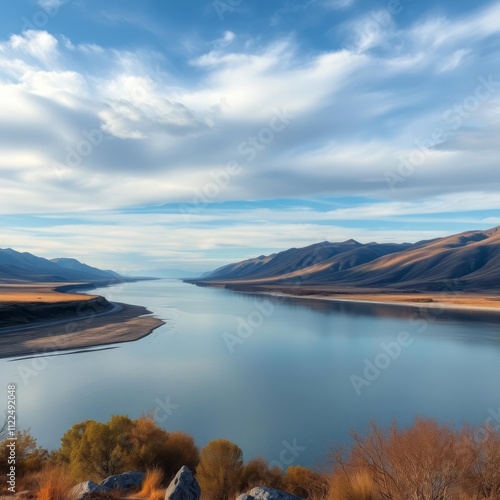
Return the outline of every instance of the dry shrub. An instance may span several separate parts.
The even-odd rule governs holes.
[[[464,499],[474,499],[478,498],[491,500],[500,498],[500,433],[489,427],[484,426],[477,429],[467,427],[462,431],[461,438],[461,453],[464,458],[470,464],[462,478],[463,496]]]
[[[165,495],[164,490],[161,490],[161,488],[164,476],[163,472],[159,468],[155,468],[147,471],[142,487],[141,491],[134,496],[145,498],[150,500],[154,500],[158,499],[163,500]]]
[[[260,456],[249,461],[243,468],[239,487],[241,491],[247,491],[257,486],[264,487],[268,487],[282,489],[283,485],[283,471],[278,467],[270,467],[265,459]]]
[[[287,470],[284,479],[283,489],[289,493],[308,500],[322,499],[322,500],[326,498],[328,490],[327,480],[321,475],[305,467],[299,466],[290,466]]]
[[[371,422],[366,437],[353,433],[354,445],[348,455],[337,453],[334,458],[336,466],[330,480],[331,487],[330,498],[337,500],[378,499],[447,500],[500,499],[500,434],[494,429],[464,429],[458,431],[448,425],[441,425],[432,420],[417,419],[410,429],[400,431],[395,424],[384,431]]]
[[[349,475],[338,473],[333,475],[330,481],[330,491],[329,498],[332,500],[378,500],[382,498],[374,481],[368,472],[364,471],[359,471]]]
[[[38,487],[36,496],[37,500],[67,500],[72,498],[71,491],[76,484],[66,468],[59,467],[47,467],[38,474]]]

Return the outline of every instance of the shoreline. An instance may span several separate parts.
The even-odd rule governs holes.
[[[154,317],[146,307],[119,303],[111,303],[100,296],[78,294],[79,299],[75,300],[73,295],[68,295],[68,300],[64,300],[65,294],[55,286],[45,284],[45,293],[58,295],[52,301],[44,302],[5,300],[0,303],[0,307],[13,314],[10,325],[0,328],[0,359],[15,358],[21,356],[38,356],[52,353],[75,350],[82,350],[136,341],[149,335],[166,322]],[[35,321],[26,320],[25,312],[34,312]],[[15,285],[7,287],[16,291],[19,299],[19,287]],[[102,286],[101,282],[88,287]],[[33,294],[32,290],[28,290],[29,298]]]
[[[224,282],[213,282],[189,280],[186,283],[202,287],[221,288],[236,292],[299,299],[335,302],[410,307],[420,309],[441,309],[481,313],[500,313],[500,291],[478,293],[468,292],[427,292],[388,290],[334,290],[319,286],[298,287],[276,286],[261,284],[251,284]]]
[[[500,304],[496,307],[481,306],[466,304],[458,304],[450,303],[446,301],[434,301],[430,302],[424,301],[387,301],[371,299],[343,298],[339,296],[333,295],[319,297],[316,295],[296,295],[279,292],[268,292],[262,291],[260,292],[250,292],[264,295],[290,297],[290,298],[303,299],[320,300],[334,302],[359,303],[364,304],[373,304],[395,306],[419,308],[427,308],[457,310],[462,311],[485,312],[494,312],[500,314]]]

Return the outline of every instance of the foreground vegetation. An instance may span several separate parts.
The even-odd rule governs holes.
[[[72,487],[79,482],[89,480],[97,482],[111,475],[131,470],[148,472],[142,490],[135,498],[163,499],[165,487],[184,464],[194,471],[201,487],[203,500],[231,500],[255,486],[266,486],[280,489],[308,500],[468,500],[500,498],[500,433],[490,426],[475,429],[467,427],[459,429],[430,420],[418,419],[409,429],[401,430],[395,425],[385,430],[371,423],[365,436],[352,434],[354,443],[350,450],[333,450],[327,470],[314,471],[301,466],[290,466],[286,471],[271,466],[261,457],[244,463],[242,450],[235,444],[224,439],[214,440],[199,451],[192,437],[182,432],[168,432],[157,426],[151,415],[134,420],[124,416],[114,416],[106,423],[87,421],[77,424],[64,434],[59,449],[50,453],[38,446],[35,439],[27,432],[17,433],[17,461],[18,490],[27,489],[36,493],[39,500],[67,500]],[[4,478],[7,471],[6,441],[0,447],[0,472]]]

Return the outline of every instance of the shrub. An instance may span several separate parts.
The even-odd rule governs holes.
[[[124,472],[127,467],[127,460],[130,453],[130,435],[135,423],[127,417],[121,416],[113,416],[107,424],[90,420],[77,424],[64,434],[61,447],[58,455],[60,460],[69,466],[74,476],[79,480],[92,480],[99,481],[108,476]]]
[[[48,452],[43,448],[38,446],[35,437],[34,439],[28,431],[16,432],[16,477],[21,480],[24,476],[38,472],[42,469],[48,457]],[[0,473],[3,477],[9,470],[8,458],[10,451],[7,445],[11,443],[10,439],[0,443]]]
[[[336,488],[346,488],[350,491],[356,491],[366,487],[368,492],[364,498],[377,498],[376,492],[383,498],[409,498],[435,500],[442,500],[448,498],[458,498],[462,482],[468,467],[468,458],[463,454],[460,434],[447,425],[441,425],[431,420],[417,419],[412,427],[401,432],[394,423],[388,430],[383,430],[371,423],[366,437],[353,433],[354,445],[347,460],[339,454],[335,457],[337,465],[332,482]]]
[[[60,467],[52,467],[50,468],[46,468],[41,472],[39,474],[37,478],[38,485],[37,496],[36,495],[37,500],[68,500],[71,496],[71,491],[75,484],[67,469]]]
[[[249,461],[244,467],[242,471],[240,487],[240,491],[247,491],[254,487],[259,486],[275,488],[279,489],[283,487],[283,471],[278,467],[270,468],[265,459],[263,458],[256,458]]]
[[[236,444],[224,439],[219,439],[208,443],[203,449],[200,454],[200,461],[196,471],[196,476],[201,488],[203,500],[232,500],[239,491],[242,477],[243,469],[242,451]]]
[[[287,470],[284,479],[283,489],[290,493],[305,499],[325,498],[328,492],[328,481],[322,476],[305,467],[299,466],[290,466]]]
[[[159,469],[151,469],[147,471],[142,487],[141,491],[134,496],[145,498],[152,500],[157,500],[155,499],[163,500],[165,495],[164,491],[160,489],[162,485],[164,476],[163,472]]]

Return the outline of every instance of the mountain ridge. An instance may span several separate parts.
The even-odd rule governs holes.
[[[28,252],[19,252],[10,248],[5,249],[0,249],[0,283],[19,283],[60,282],[82,281],[86,282],[99,281],[110,281],[125,280],[119,274],[112,271],[104,271],[87,265],[80,262],[75,259],[67,259],[63,258],[51,260],[36,256]]]
[[[212,271],[199,280],[209,285],[218,283],[291,285],[294,281],[298,285],[324,285],[367,289],[384,288],[397,290],[438,291],[448,287],[451,280],[457,289],[470,290],[500,289],[500,226],[485,230],[473,230],[439,238],[411,243],[372,243],[363,244],[353,240],[341,242],[321,242],[301,248],[293,248],[276,253],[227,265]]]

